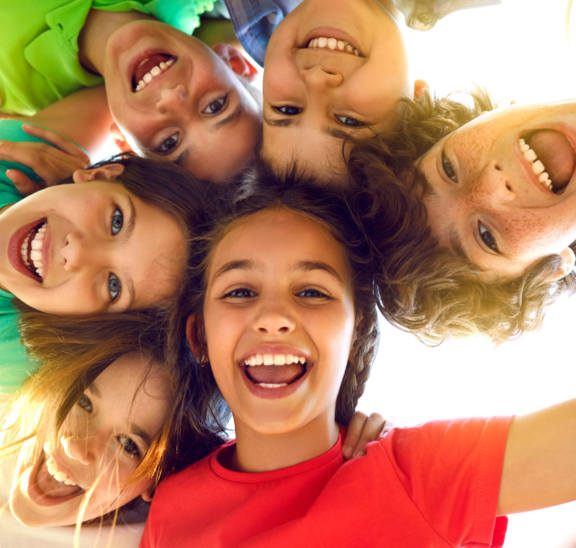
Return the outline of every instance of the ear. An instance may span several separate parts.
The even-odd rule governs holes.
[[[152,486],[147,489],[141,495],[142,499],[147,502],[152,502],[153,492],[154,494],[154,489]]]
[[[205,353],[205,344],[203,340],[199,340],[199,337],[201,337],[199,327],[197,324],[198,319],[194,316],[190,316],[187,321],[186,326],[186,336],[187,340],[195,359],[199,363],[203,360]]]
[[[245,78],[249,81],[251,81],[255,79],[258,73],[257,69],[252,64],[240,51],[232,46],[225,44],[215,44],[212,48],[215,53],[232,69],[234,73]]]
[[[556,270],[547,280],[548,283],[556,282],[562,279],[570,273],[574,266],[576,261],[575,255],[571,248],[566,247],[560,254],[563,260],[563,262]]]
[[[132,150],[128,144],[123,134],[120,129],[114,121],[110,127],[109,131],[115,145],[123,152],[128,152]]]
[[[421,79],[416,79],[414,85],[414,98],[416,99],[420,97],[424,94],[426,90],[429,90],[429,86],[427,82],[426,81]]]
[[[84,170],[75,170],[72,176],[74,183],[85,183],[97,180],[112,180],[122,174],[125,168],[123,164],[109,164],[97,168]]]

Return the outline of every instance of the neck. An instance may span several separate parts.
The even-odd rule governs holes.
[[[79,58],[81,63],[87,70],[105,77],[104,70],[104,64],[106,47],[109,39],[113,33],[123,26],[134,21],[143,19],[154,20],[152,16],[146,15],[136,11],[124,12],[113,12],[91,9],[84,25],[78,39],[79,51]]]
[[[261,434],[235,418],[237,440],[235,450],[224,464],[228,468],[238,471],[251,473],[271,471],[295,465],[317,457],[330,450],[338,442],[339,428],[333,419],[334,415],[333,411],[316,419],[296,430],[279,434]]]

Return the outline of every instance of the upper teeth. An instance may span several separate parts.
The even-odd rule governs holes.
[[[46,462],[46,466],[50,474],[59,482],[64,483],[67,485],[77,485],[67,474],[59,470],[56,463],[50,455]]]
[[[349,53],[353,53],[357,56],[359,56],[359,52],[353,45],[346,41],[340,40],[333,38],[322,37],[318,37],[311,40],[308,44],[307,48],[327,48],[333,50],[345,51]]]
[[[521,150],[526,160],[532,163],[532,168],[539,181],[540,182],[551,191],[553,190],[553,185],[551,180],[548,174],[545,170],[545,167],[541,161],[537,159],[537,155],[536,154],[525,141],[524,139],[519,139],[520,150]]]
[[[43,278],[43,242],[46,231],[46,222],[40,227],[31,243],[30,258],[38,275]],[[22,259],[26,266],[30,266],[30,262],[28,260],[28,245],[32,231],[32,229],[26,236],[21,247],[21,253]]]
[[[152,67],[149,72],[145,74],[136,86],[135,91],[140,91],[146,87],[154,78],[167,70],[175,63],[175,59],[170,59],[165,62],[163,61],[159,63],[159,65]],[[141,62],[139,66],[140,66],[148,60],[148,58]]]
[[[274,365],[278,366],[285,365],[289,365],[293,363],[298,363],[305,364],[307,360],[303,357],[290,354],[283,355],[261,354],[256,354],[244,360],[244,364],[248,366],[263,365],[267,365],[271,366]]]

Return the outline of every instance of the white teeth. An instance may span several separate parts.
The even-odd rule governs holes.
[[[307,47],[313,49],[317,49],[327,48],[331,50],[336,50],[356,54],[354,55],[359,56],[359,51],[355,48],[348,42],[343,40],[339,40],[334,38],[322,37],[311,39]]]
[[[149,72],[145,74],[135,87],[136,92],[140,91],[146,87],[156,76],[158,76],[170,68],[174,63],[174,59],[169,59],[167,62],[161,61],[158,66],[152,67]],[[149,60],[145,58],[145,60],[141,62],[139,66]]]
[[[26,266],[30,266],[30,259],[38,275],[42,278],[43,256],[43,242],[46,232],[46,222],[38,229],[34,239],[30,242],[30,238],[32,231],[25,237],[21,247],[21,257]],[[28,259],[28,247],[30,247],[30,254]]]
[[[259,386],[267,388],[271,388],[271,389],[287,386],[287,383],[273,384],[275,383],[258,383]]]
[[[58,482],[63,483],[67,485],[77,485],[67,474],[59,470],[56,463],[51,456],[46,460],[46,466],[48,471]]]
[[[544,165],[537,157],[536,153],[531,149],[524,139],[519,139],[519,145],[524,157],[527,161],[532,163],[532,170],[537,177],[539,182],[543,184],[548,189],[553,192],[553,185]]]
[[[263,354],[265,355],[257,354],[244,360],[244,365],[249,366],[261,365],[272,366],[276,366],[289,365],[293,363],[298,363],[305,364],[306,362],[306,358],[297,356],[291,354],[281,355]]]

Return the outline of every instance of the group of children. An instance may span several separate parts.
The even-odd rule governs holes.
[[[0,60],[0,163],[0,386],[5,398],[0,456],[11,480],[3,489],[12,516],[30,528],[76,525],[76,542],[92,524],[117,523],[142,510],[140,500],[153,501],[140,546],[503,546],[507,513],[537,509],[576,499],[573,464],[576,448],[570,437],[576,418],[576,400],[524,417],[444,421],[382,434],[382,418],[354,414],[378,347],[378,310],[390,322],[429,343],[481,333],[500,343],[538,326],[554,297],[574,289],[573,177],[576,167],[574,102],[498,109],[483,92],[474,93],[474,107],[432,97],[424,81],[411,81],[400,21],[424,30],[454,10],[487,2],[376,0],[226,0],[225,5],[244,49],[264,68],[263,96],[250,83],[257,73],[251,60],[230,45],[207,46],[190,35],[212,0],[55,1],[0,3],[3,51]],[[121,152],[117,157],[88,165],[110,131]],[[236,441],[224,438],[230,415],[234,418]]]

